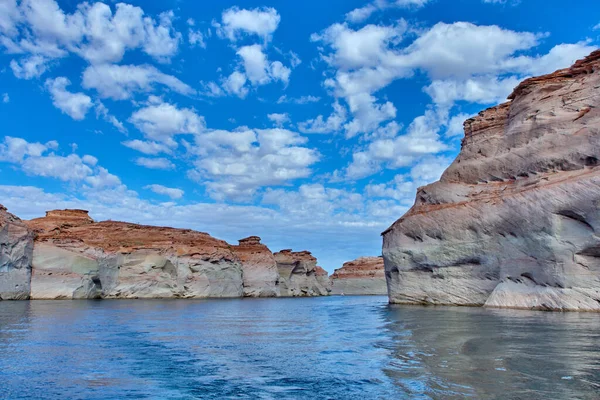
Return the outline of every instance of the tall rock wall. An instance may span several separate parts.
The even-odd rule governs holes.
[[[33,232],[17,217],[7,212],[6,208],[0,205],[0,300],[21,300],[29,298],[30,291],[31,271],[31,263],[33,255]]]
[[[403,303],[465,305],[553,310],[600,310],[600,121],[600,52],[595,52],[570,68],[537,78],[528,79],[519,85],[510,97],[512,101],[487,110],[465,122],[465,133],[460,154],[438,182],[418,189],[415,206],[383,233],[383,251],[390,303]]]
[[[267,246],[261,244],[261,238],[256,236],[252,236],[247,238],[239,240],[239,246],[232,246],[232,250],[240,260],[243,274],[243,291],[245,297],[276,297],[280,296],[279,280],[279,274],[274,256]]]
[[[31,281],[31,299],[120,298],[179,298],[242,297],[243,285],[241,263],[228,244],[205,233],[188,230],[149,226],[109,221],[94,223],[84,210],[61,210],[49,212],[46,217],[32,220],[26,223],[37,233],[33,255],[33,273]]]
[[[288,297],[324,296],[329,294],[329,285],[327,281],[323,279],[323,272],[327,273],[316,265],[318,260],[308,251],[294,252],[287,249],[274,254],[280,278],[279,283],[281,296]]]
[[[336,269],[331,276],[331,284],[332,294],[337,295],[387,295],[387,291],[386,280],[384,270],[384,262],[382,257],[362,257],[355,260],[344,263],[342,268]]]

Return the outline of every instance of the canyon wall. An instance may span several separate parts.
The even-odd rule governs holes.
[[[0,299],[85,299],[108,298],[201,298],[311,296],[327,295],[329,282],[328,273],[316,265],[316,259],[308,252],[282,251],[277,258],[255,235],[241,240],[235,247],[208,234],[191,230],[141,225],[114,221],[94,222],[85,210],[49,210],[44,217],[23,222],[0,205]]]
[[[281,296],[288,297],[321,296],[328,295],[330,290],[328,281],[322,279],[324,270],[316,265],[318,260],[308,251],[294,252],[287,249],[274,254],[279,274],[280,290]]]
[[[600,311],[600,143],[600,52],[595,52],[571,67],[545,76],[526,80],[515,89],[509,102],[487,110],[465,122],[465,134],[460,153],[438,182],[418,189],[415,205],[383,234],[383,251],[390,303],[464,305],[549,310],[575,310]]]
[[[384,268],[384,262],[382,257],[362,257],[355,260],[344,263],[342,268],[336,269],[330,278],[332,294],[339,295],[387,295],[387,289]]]
[[[30,293],[31,269],[31,264],[33,256],[33,244],[34,236],[32,232],[23,221],[7,211],[6,208],[0,205],[0,300],[20,300],[28,298]]]

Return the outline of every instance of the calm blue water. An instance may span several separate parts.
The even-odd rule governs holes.
[[[0,302],[0,399],[138,399],[210,399],[215,398],[302,399],[463,399],[600,399],[600,314],[568,314],[459,308],[435,308],[388,306],[385,297],[347,297],[301,299],[255,299],[212,301],[176,300]]]

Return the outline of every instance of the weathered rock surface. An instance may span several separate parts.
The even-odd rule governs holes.
[[[460,154],[438,182],[419,189],[414,207],[383,233],[383,251],[390,302],[481,306],[555,310],[579,310],[600,311],[600,169],[600,52],[595,52],[570,68],[537,78],[528,79],[518,86],[510,97],[511,102],[492,108],[465,122],[465,136]]]
[[[31,270],[31,264],[33,256],[33,242],[34,236],[32,231],[17,217],[7,212],[6,208],[0,205],[0,300],[17,300],[28,299],[30,292]]]
[[[323,277],[326,272],[321,268],[316,266],[317,260],[309,251],[293,252],[287,249],[274,254],[279,274],[280,295],[286,297],[319,296],[329,295],[329,284]]]
[[[342,268],[336,269],[331,277],[331,284],[332,294],[341,295],[339,294],[350,295],[387,295],[387,288],[384,267],[384,262],[382,257],[362,257],[355,260],[344,263]]]
[[[279,279],[279,275],[275,258],[273,254],[268,247],[261,243],[260,237],[256,236],[252,236],[247,238],[239,240],[239,246],[232,246],[232,249],[236,256],[240,259],[243,273],[243,288],[244,296],[249,297],[275,297],[280,296]]]
[[[26,222],[37,234],[34,253],[31,297],[35,299],[74,298],[172,298],[239,297],[243,295],[242,269],[239,260],[226,242],[216,239],[205,233],[195,231],[108,221],[95,223],[81,210],[49,211],[46,217]]]

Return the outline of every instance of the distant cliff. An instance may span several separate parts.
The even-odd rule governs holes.
[[[331,284],[332,294],[357,295],[387,295],[387,289],[384,271],[384,262],[382,257],[362,257],[355,260],[344,263],[342,268],[336,269],[330,278]]]
[[[316,265],[316,259],[307,252],[282,252],[278,262],[272,252],[255,236],[239,240],[238,246],[233,246],[208,234],[191,230],[141,225],[114,221],[94,222],[85,210],[60,210],[48,211],[45,217],[23,222],[0,205],[0,299],[81,299],[104,298],[202,298],[247,297],[312,296],[328,295],[328,290],[322,283],[328,281],[327,273]],[[292,268],[287,270],[283,264]]]
[[[383,253],[391,303],[447,304],[551,310],[581,310],[600,311],[600,170],[600,52],[595,52],[571,67],[545,76],[526,80],[515,89],[509,102],[482,112],[476,117],[465,122],[465,135],[460,153],[438,182],[419,188],[414,206],[383,234]]]

